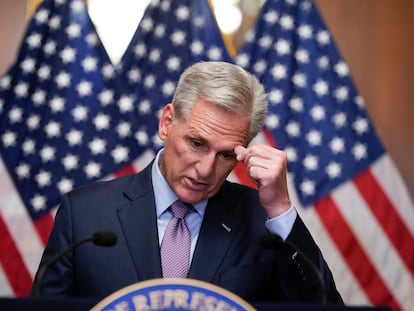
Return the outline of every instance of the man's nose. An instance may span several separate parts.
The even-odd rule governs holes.
[[[216,163],[216,155],[213,153],[205,153],[199,160],[196,167],[199,177],[208,177],[213,171],[215,167]]]

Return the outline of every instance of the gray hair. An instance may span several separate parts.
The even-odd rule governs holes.
[[[267,111],[267,102],[264,88],[257,78],[237,65],[225,62],[211,61],[213,62],[200,62],[191,66],[184,71],[179,80],[172,103],[175,109],[177,119],[185,118],[189,113],[197,99],[201,98],[220,107],[226,111],[233,113],[238,116],[250,116],[250,125],[248,138],[249,142],[260,132],[263,126]]]

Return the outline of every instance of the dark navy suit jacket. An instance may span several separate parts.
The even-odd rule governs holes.
[[[75,190],[64,196],[56,216],[55,224],[43,255],[41,264],[76,241],[92,236],[97,231],[113,231],[118,237],[117,245],[111,247],[100,247],[90,243],[83,244],[47,270],[41,286],[42,295],[57,296],[81,296],[102,298],[125,286],[141,281],[162,277],[154,194],[151,179],[151,164],[140,173],[109,181],[101,182]],[[321,297],[320,283],[314,272],[301,256],[292,256],[296,251],[284,244],[275,245],[275,249],[264,248],[260,241],[266,230],[264,224],[266,216],[259,202],[257,191],[248,187],[226,181],[216,196],[209,200],[192,261],[188,277],[212,283],[227,289],[249,301],[286,301],[319,302]],[[332,275],[315,243],[301,220],[298,216],[288,240],[302,250],[316,265],[322,273],[326,283],[326,291],[329,303],[343,303],[336,289]]]

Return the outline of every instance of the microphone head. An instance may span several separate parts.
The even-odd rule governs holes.
[[[101,231],[102,232],[97,232],[93,234],[92,239],[93,243],[99,246],[105,246],[109,247],[115,245],[117,241],[117,237],[115,233],[111,232]]]

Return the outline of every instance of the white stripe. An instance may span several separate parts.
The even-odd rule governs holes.
[[[32,222],[30,217],[20,198],[16,192],[10,177],[3,163],[2,159],[0,159],[0,174],[1,178],[0,185],[0,213],[12,237],[29,273],[33,278],[38,267],[43,249],[43,245]]]
[[[368,255],[378,275],[381,277],[396,301],[407,309],[409,306],[414,307],[414,299],[413,295],[414,289],[414,281],[410,273],[405,266],[392,244],[384,233],[382,227],[379,225],[357,190],[352,183],[345,183],[334,191],[332,195],[333,199],[344,217],[352,229],[355,235]]]
[[[291,176],[289,173],[288,177],[289,191],[292,201],[300,216],[306,225],[320,249],[327,263],[332,272],[338,290],[344,301],[347,305],[367,305],[371,304],[365,293],[361,288],[338,249],[334,241],[330,237],[319,217],[315,211],[314,207],[303,208],[298,199],[295,189],[291,180]]]
[[[394,206],[397,212],[405,223],[414,237],[414,205],[406,187],[398,171],[391,158],[387,154],[378,160],[373,166],[371,170],[376,179],[380,184],[382,188]]]
[[[150,149],[148,149],[148,150],[141,154],[132,164],[137,173],[138,172],[145,168],[154,158],[155,157],[155,153]]]
[[[15,295],[12,289],[9,285],[9,283],[5,273],[4,272],[1,265],[0,266],[0,297],[14,297]]]

